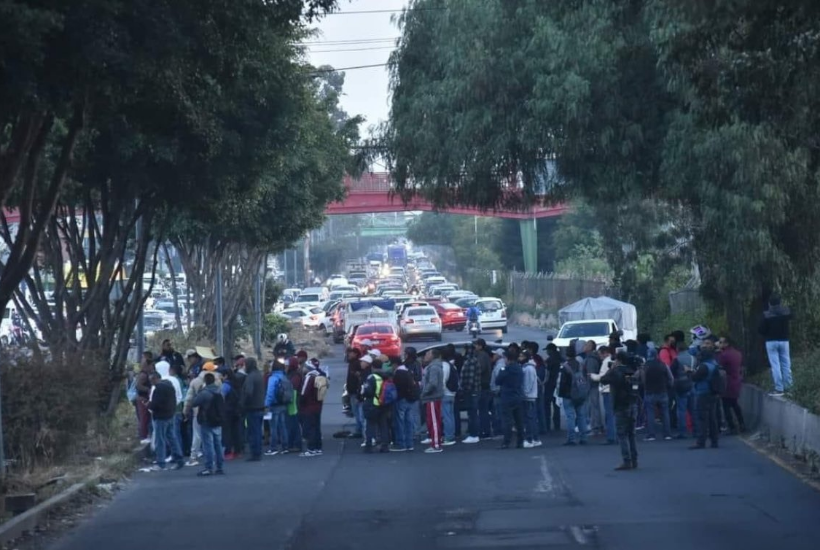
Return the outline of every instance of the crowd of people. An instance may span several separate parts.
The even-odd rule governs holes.
[[[183,358],[168,339],[164,341],[160,353],[145,352],[138,369],[128,384],[128,396],[136,410],[139,436],[143,444],[151,443],[156,459],[150,471],[203,466],[197,473],[201,477],[224,474],[224,462],[237,459],[246,454],[249,461],[261,461],[263,454],[272,456],[294,452],[306,457],[322,456],[321,411],[329,385],[327,373],[315,358],[310,360],[304,349],[294,353],[292,344],[285,334],[274,350],[275,359],[261,371],[256,358],[238,354],[229,365],[221,356],[208,361],[195,349],[188,350]],[[267,432],[271,446],[264,450],[262,443]]]
[[[619,332],[611,333],[608,345],[597,346],[594,341],[574,341],[565,351],[548,342],[542,357],[538,343],[489,344],[480,337],[461,351],[451,344],[432,348],[421,358],[414,347],[405,347],[404,357],[388,357],[366,343],[362,349],[348,348],[345,396],[348,412],[355,420],[355,430],[345,436],[362,439],[363,452],[413,452],[418,440],[431,455],[459,442],[472,445],[487,439],[500,439],[500,449],[518,448],[540,448],[544,434],[560,431],[563,416],[566,446],[586,445],[595,437],[605,445],[620,445],[622,460],[617,470],[637,469],[636,431],[644,431],[644,441],[695,438],[690,449],[718,448],[721,430],[735,435],[747,430],[739,400],[743,376],[743,357],[729,336],[717,337],[703,327],[694,327],[688,344],[683,330],[667,334],[658,348],[645,333],[623,343]],[[198,476],[223,475],[224,462],[247,454],[248,461],[291,453],[307,458],[323,456],[321,414],[329,386],[327,370],[303,350],[297,351],[284,333],[274,348],[274,359],[261,372],[256,358],[237,355],[229,365],[221,356],[208,361],[194,348],[182,356],[167,339],[158,355],[146,352],[127,389],[135,408],[140,438],[155,449],[154,471],[203,465]],[[767,342],[776,397],[791,385],[788,357],[788,312],[774,296],[760,329]],[[467,412],[466,436],[462,432],[461,412]],[[265,433],[270,445],[262,449]]]
[[[729,433],[736,434],[746,429],[738,399],[742,382],[742,356],[729,338],[699,332],[688,345],[682,330],[666,336],[658,348],[645,336],[621,343],[619,333],[611,334],[609,345],[598,346],[592,341],[576,341],[562,353],[552,342],[546,346],[543,358],[536,342],[513,343],[505,347],[479,338],[461,352],[451,345],[431,349],[421,358],[414,347],[407,347],[403,358],[383,356],[378,349],[349,349],[346,387],[357,430],[350,437],[363,438],[364,452],[405,452],[415,450],[415,440],[427,446],[426,453],[439,453],[461,438],[461,412],[467,412],[466,444],[475,444],[484,439],[501,439],[500,449],[512,448],[514,432],[516,448],[532,448],[542,446],[541,437],[551,431],[559,431],[564,417],[566,438],[563,445],[587,445],[591,437],[601,437],[601,444],[614,445],[620,443],[623,460],[618,470],[637,468],[636,431],[645,430],[645,441],[695,438],[692,448],[718,447],[722,422]]]

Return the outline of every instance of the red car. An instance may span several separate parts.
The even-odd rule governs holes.
[[[442,329],[448,330],[447,329],[459,331],[464,330],[467,320],[466,316],[463,309],[454,303],[442,302],[443,303],[433,304],[442,322]]]
[[[363,352],[362,340],[370,340],[371,344],[371,348],[375,348],[389,357],[401,357],[401,341],[393,325],[385,323],[365,323],[355,328],[350,346]]]

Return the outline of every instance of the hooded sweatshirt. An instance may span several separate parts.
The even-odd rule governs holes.
[[[523,387],[524,389],[524,374],[521,365],[514,361],[509,363],[499,371],[498,375],[496,380],[500,388],[500,398],[502,402],[509,403],[520,401],[524,398]],[[536,385],[536,398],[537,396],[537,383]]]
[[[446,383],[449,379],[451,370],[455,369],[454,362],[442,361],[441,366],[442,364],[443,379],[444,383],[443,387],[444,397],[455,397],[455,392],[450,391],[447,387]]]
[[[435,359],[423,370],[422,384],[421,401],[424,403],[443,400],[444,392],[444,376],[443,367],[441,359]]]
[[[524,398],[529,401],[535,401],[538,397],[538,379],[534,360],[531,360],[525,364],[523,368],[523,387],[522,387]]]
[[[199,392],[203,390],[206,386],[204,379],[205,374],[209,371],[202,370],[198,376],[191,381],[185,398],[184,413],[187,417],[195,407],[194,402],[195,398]],[[221,390],[222,381],[220,373],[215,372],[211,373],[215,376],[215,386]]]
[[[276,402],[276,388],[286,376],[283,370],[274,370],[268,381],[265,399],[265,407],[284,406],[286,404],[280,404]]]
[[[246,360],[246,369],[247,375],[242,388],[242,399],[243,409],[248,412],[260,412],[264,411],[266,389],[263,377],[255,362],[256,361]]]
[[[318,399],[318,391],[316,383],[316,378],[323,375],[318,370],[313,368],[308,362],[300,391],[299,411],[306,414],[314,414],[321,413],[323,402]]]

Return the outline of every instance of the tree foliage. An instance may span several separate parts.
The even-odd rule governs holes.
[[[583,199],[601,215],[605,251],[619,283],[630,295],[641,286],[642,254],[653,256],[651,271],[665,271],[660,251],[679,263],[693,257],[699,266],[705,297],[727,309],[735,337],[749,343],[762,298],[776,287],[793,297],[802,292],[817,293],[820,220],[810,211],[818,199],[820,48],[820,4],[812,0],[718,0],[583,0],[578,2],[415,0],[400,18],[403,34],[392,60],[393,110],[384,137],[401,192],[420,192],[442,205],[454,196],[490,209],[499,202],[513,174],[529,199],[544,187],[548,200]],[[543,186],[543,165],[554,158],[559,177]]]

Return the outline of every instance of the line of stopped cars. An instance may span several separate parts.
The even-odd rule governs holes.
[[[403,342],[425,339],[441,342],[444,331],[465,331],[468,327],[468,310],[474,306],[479,310],[479,332],[496,331],[507,332],[508,323],[506,307],[502,300],[494,297],[482,297],[447,280],[426,257],[418,255],[402,266],[367,265],[349,262],[346,275],[334,274],[321,286],[302,289],[286,289],[276,309],[279,314],[288,317],[293,324],[322,331],[336,343],[360,349],[366,341],[388,355],[400,355]]]

